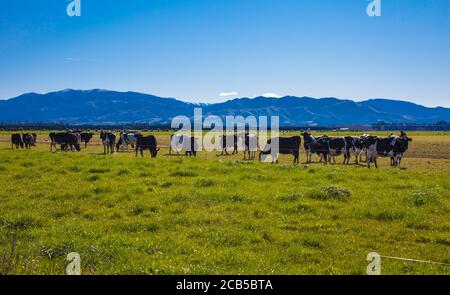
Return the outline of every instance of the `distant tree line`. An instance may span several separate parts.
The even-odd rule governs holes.
[[[388,123],[381,121],[371,125],[371,129],[376,131],[393,130],[416,131],[450,131],[450,123],[445,121],[440,121],[433,123],[429,124],[407,123]]]
[[[60,123],[22,123],[18,122],[2,123],[0,121],[0,130],[9,131],[32,130],[115,130],[131,130],[164,131],[173,131],[174,129],[168,124],[155,125],[144,123],[109,124],[87,124],[79,125]],[[417,131],[450,131],[450,123],[445,121],[441,121],[429,124],[405,123],[389,123],[381,121],[370,125],[346,126],[280,126],[280,131],[307,130],[316,130],[357,131],[388,131],[392,130]]]

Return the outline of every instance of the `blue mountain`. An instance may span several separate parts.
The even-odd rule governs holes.
[[[281,125],[290,126],[303,126],[308,125],[315,126],[371,124],[380,121],[395,123],[431,123],[439,121],[450,121],[450,109],[441,107],[429,108],[409,102],[387,99],[373,99],[360,102],[335,98],[319,98],[289,96],[278,98],[257,97],[253,98],[238,98],[221,103],[209,104],[196,104],[184,102],[173,98],[166,98],[135,92],[120,92],[96,89],[92,90],[76,90],[68,89],[45,94],[29,93],[6,100],[0,100],[0,122],[35,122],[81,124],[108,124],[131,123],[169,124],[173,117],[180,115],[192,117],[194,107],[203,107],[203,115],[216,115],[222,117],[231,115],[236,116],[279,116]]]

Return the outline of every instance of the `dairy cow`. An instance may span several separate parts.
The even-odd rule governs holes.
[[[157,142],[156,137],[152,135],[147,136],[143,136],[141,135],[137,137],[136,146],[135,148],[136,156],[138,155],[138,151],[140,151],[142,158],[143,156],[143,151],[147,149],[148,149],[152,158],[155,158],[160,148],[157,147]]]
[[[11,149],[15,148],[13,147],[15,146],[17,150],[19,147],[22,148],[24,147],[24,142],[23,144],[22,136],[19,134],[12,134],[11,137]]]
[[[281,137],[267,140],[267,144],[261,152],[260,151],[259,158],[262,162],[262,156],[272,154],[272,163],[278,163],[278,158],[279,154],[292,154],[294,157],[294,164],[299,163],[299,154],[301,142],[301,136],[296,136],[292,137]],[[272,148],[272,143],[275,143],[278,142],[278,153],[273,153]]]
[[[366,154],[367,158],[366,161],[368,169],[373,161],[376,168],[378,168],[377,157],[391,157],[391,166],[396,167],[400,165],[402,158],[404,154],[408,149],[409,142],[413,140],[410,138],[402,131],[399,136],[392,135],[386,138],[382,138],[377,136],[368,136],[364,141],[364,145],[367,150]]]
[[[113,154],[114,152],[114,147],[116,140],[116,135],[110,132],[103,132],[103,130],[100,134],[100,138],[101,138],[104,149],[104,154],[109,154],[107,153]]]

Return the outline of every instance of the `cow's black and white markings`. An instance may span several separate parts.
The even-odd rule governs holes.
[[[306,154],[306,163],[311,163],[312,161],[312,154],[315,154],[314,153],[318,155],[320,159],[320,161],[325,160],[326,164],[329,152],[329,148],[327,138],[326,136],[319,137],[315,137],[309,133],[308,132],[304,132],[300,134],[303,136],[304,142],[304,147]]]
[[[262,156],[272,154],[272,163],[278,163],[279,154],[292,154],[294,157],[294,164],[299,163],[299,157],[301,141],[301,136],[295,136],[293,137],[281,137],[267,140],[267,144],[261,152],[260,151],[259,158],[262,162]],[[278,142],[278,153],[272,153],[272,142]]]
[[[136,156],[138,155],[138,151],[140,151],[142,158],[143,156],[143,151],[147,149],[148,149],[152,158],[155,158],[160,148],[157,147],[157,142],[156,137],[152,135],[147,136],[143,136],[141,135],[137,137],[135,152],[136,152]]]
[[[367,157],[366,161],[367,163],[367,167],[370,168],[370,164],[373,162],[376,168],[378,168],[377,159],[379,157],[391,157],[391,166],[396,167],[400,165],[402,157],[407,150],[409,143],[412,139],[406,136],[405,132],[401,132],[400,136],[396,136],[392,135],[386,138],[383,138],[375,136],[369,136],[365,138],[364,143],[367,150]]]
[[[22,136],[19,134],[12,134],[11,137],[11,149],[14,149],[14,145],[15,146],[17,150],[19,147],[22,148],[24,147],[24,142],[23,144]]]
[[[335,157],[343,154],[344,158],[343,164],[349,164],[350,156],[351,158],[351,153],[354,148],[353,138],[349,136],[343,137],[333,137],[323,136],[320,140],[324,142],[324,146],[329,150],[325,153],[328,155],[327,159],[330,164],[333,159],[333,163],[337,163]]]
[[[365,140],[369,135],[368,134],[364,134],[359,137],[352,137],[353,139],[353,149],[352,151],[355,157],[355,163],[358,164],[360,163],[358,162],[362,162],[362,153],[363,155],[366,149],[365,148],[364,142]]]
[[[137,137],[141,136],[140,135],[140,133],[132,133],[122,132],[120,135],[119,139],[117,142],[116,146],[116,150],[118,151],[121,149],[127,151],[128,151],[128,147],[130,146],[134,149],[136,145]]]
[[[103,130],[100,134],[100,138],[101,138],[104,149],[104,154],[109,154],[107,153],[113,154],[114,152],[114,148],[116,140],[116,135],[110,132],[103,132]]]

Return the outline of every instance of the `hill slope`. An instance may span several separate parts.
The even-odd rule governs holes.
[[[0,101],[0,122],[61,122],[73,124],[94,123],[124,123],[137,122],[141,123],[168,124],[172,118],[179,115],[193,116],[193,108],[199,106],[194,104],[180,101],[173,98],[166,98],[135,92],[120,92],[96,89],[92,90],[67,90],[44,94],[28,93],[12,99]],[[430,123],[442,120],[450,122],[450,108],[429,108],[408,102],[384,99],[375,99],[359,102],[334,98],[318,98],[286,96],[281,98],[258,97],[254,98],[238,98],[223,103],[209,104],[202,105],[204,115],[217,115],[223,117],[229,115],[280,116],[280,125],[335,125],[368,124],[382,120],[388,122]]]

